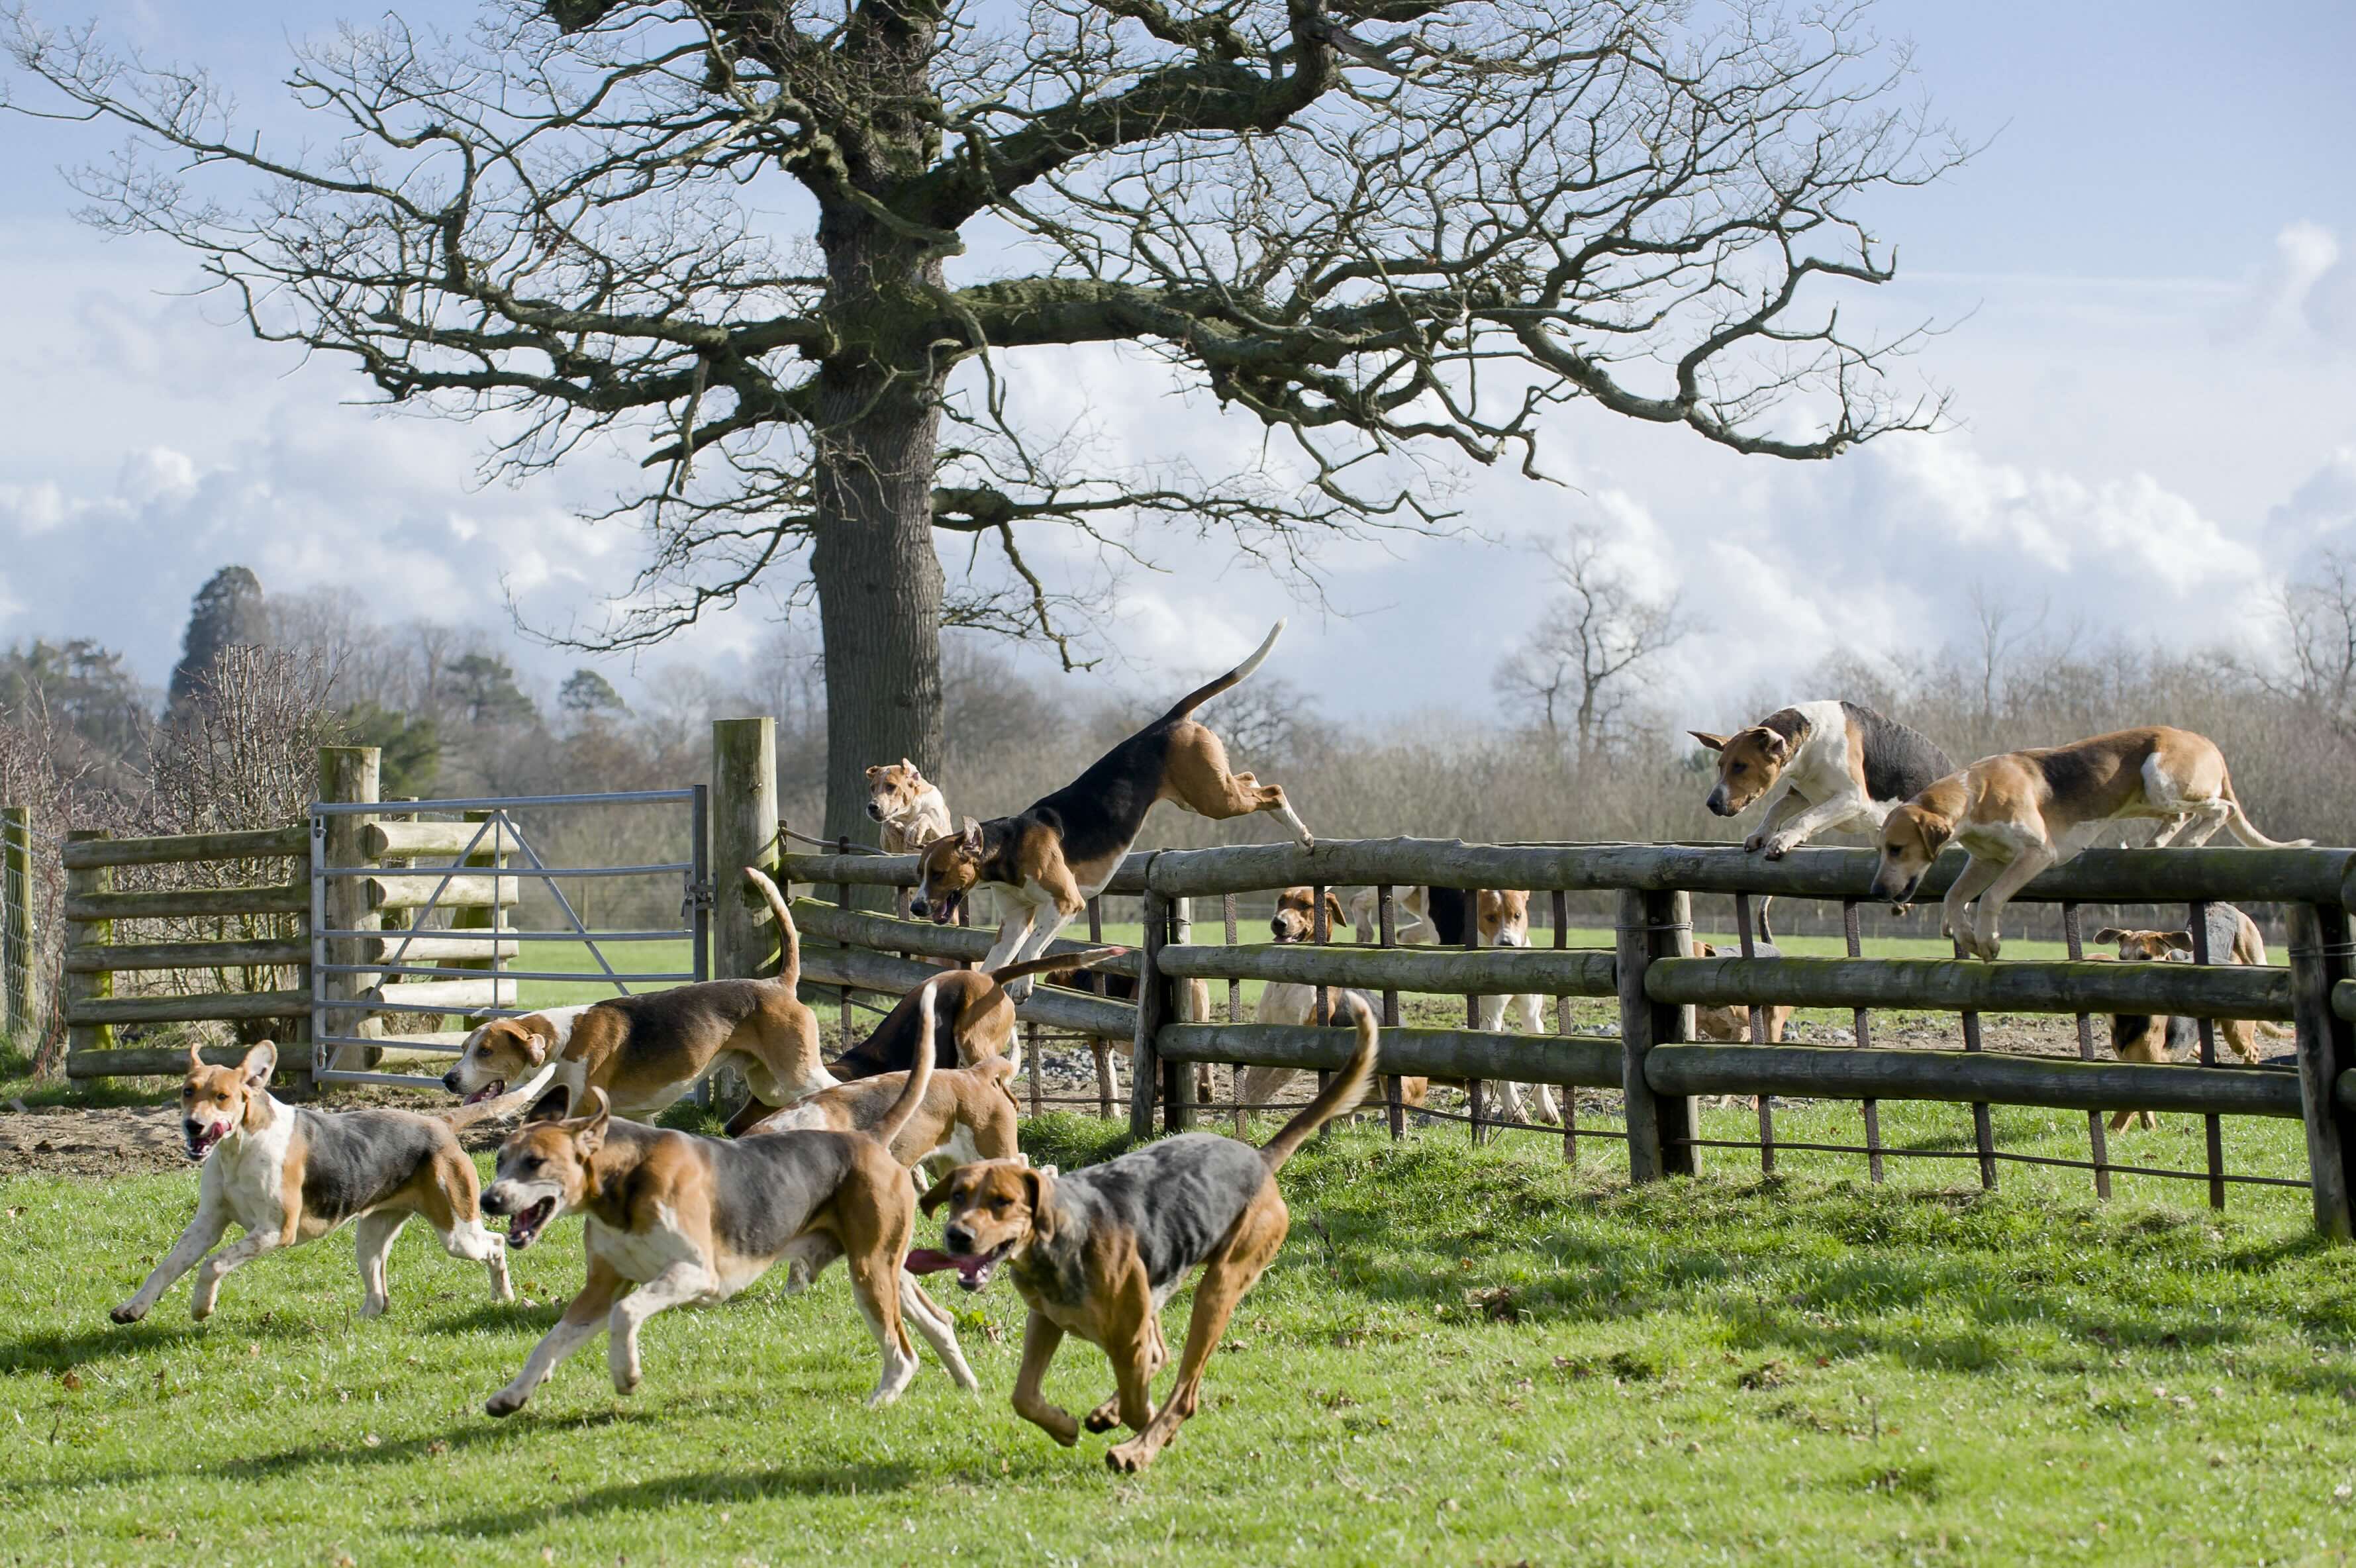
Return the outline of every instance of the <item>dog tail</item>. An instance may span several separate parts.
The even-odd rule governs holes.
[[[798,931],[789,913],[786,900],[775,882],[760,869],[747,865],[744,875],[761,893],[769,905],[779,930],[780,965],[774,980],[790,988],[798,985],[799,978]]]
[[[1087,968],[1130,950],[1126,946],[1108,946],[1100,948],[1048,955],[986,972],[988,978],[997,983],[1029,974],[1056,970]]]
[[[1235,669],[1190,693],[1166,712],[1160,722],[1165,723],[1186,717],[1200,704],[1240,683],[1256,671],[1269,655],[1287,624],[1286,618],[1279,618],[1258,649]]]
[[[1293,1153],[1324,1123],[1357,1106],[1374,1079],[1377,1062],[1378,1031],[1373,1011],[1351,999],[1358,1033],[1357,1045],[1346,1067],[1301,1112],[1259,1151],[1264,1164],[1271,1175],[1281,1168]]]
[[[2231,811],[2226,824],[2235,839],[2246,847],[2258,848],[2311,847],[2314,842],[2310,837],[2286,841],[2273,841],[2258,831],[2244,811],[2228,773],[2222,781],[2221,794]]]
[[[928,983],[918,988],[919,1045],[901,1093],[872,1133],[888,1149],[922,1105],[934,1074],[937,1051],[933,1044],[936,1015],[936,987]]]

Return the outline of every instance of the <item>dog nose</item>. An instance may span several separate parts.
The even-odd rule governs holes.
[[[1725,791],[1721,789],[1712,791],[1707,799],[1706,803],[1708,809],[1714,814],[1724,816],[1728,814]]]
[[[879,806],[872,802],[867,806],[867,811],[872,819],[879,821],[883,820],[884,813]]]
[[[506,1198],[495,1188],[484,1190],[480,1199],[480,1207],[485,1213],[494,1215],[504,1215],[507,1211]]]
[[[944,1240],[947,1249],[955,1253],[969,1253],[974,1251],[972,1234],[961,1226],[952,1224],[945,1228]]]
[[[442,1083],[448,1091],[455,1093],[459,1091],[460,1086],[457,1069],[454,1069],[443,1075]]]
[[[930,918],[927,901],[920,896],[912,899],[910,908],[913,917],[919,919]]]

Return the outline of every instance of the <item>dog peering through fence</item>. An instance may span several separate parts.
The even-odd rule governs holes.
[[[1121,967],[1138,982],[1135,1005],[1042,988],[1021,1009],[1027,1023],[1130,1041],[1131,1131],[1191,1128],[1200,1113],[1192,1064],[1336,1070],[1348,1056],[1349,1032],[1314,1026],[1177,1021],[1173,988],[1183,982],[1277,982],[1363,989],[1386,997],[1381,1072],[1462,1082],[1475,1137],[1493,1128],[1479,1085],[1502,1081],[1621,1092],[1624,1129],[1580,1128],[1566,1105],[1565,1153],[1580,1135],[1623,1138],[1633,1180],[1693,1172],[1702,1148],[1753,1149],[1770,1168],[1777,1147],[1864,1155],[1877,1173],[1886,1157],[1965,1157],[1990,1187],[2007,1160],[2089,1169],[2104,1197],[2114,1172],[2203,1180],[2214,1204],[2234,1182],[2308,1187],[2319,1230],[2340,1238],[2356,1235],[2350,1197],[2356,1165],[2356,955],[2349,918],[2356,852],[2341,849],[2091,850],[2029,884],[2022,899],[2062,904],[2074,957],[2059,961],[1863,958],[1849,918],[1848,957],[1695,956],[1690,909],[1695,894],[1828,901],[1852,915],[1872,875],[1871,852],[1812,847],[1773,863],[1735,848],[1627,844],[1494,845],[1397,838],[1132,854],[1105,890],[1143,899],[1145,940]],[[1186,903],[1285,886],[1526,888],[1556,899],[1555,947],[1466,950],[1344,945],[1199,945],[1177,934]],[[2077,905],[2181,903],[2194,908],[2223,902],[2287,905],[2288,967],[2104,963],[2075,957]],[[2091,1120],[2091,1159],[2062,1160],[1997,1149],[1984,1107],[2027,1106],[2100,1113],[2131,1107],[2210,1118],[2206,1170],[2173,1171],[2114,1162]],[[990,947],[987,932],[927,927],[801,899],[794,907],[806,935],[842,945],[804,961],[810,977],[877,991],[905,992],[933,971],[892,952],[971,962]],[[1778,1144],[1766,1109],[1775,1096],[1859,1101],[1933,1101],[1977,1107],[1970,1151],[1889,1148],[1869,1116],[1864,1144]],[[1537,1035],[1396,1026],[1398,992],[1550,994],[1566,1022],[1569,998],[1617,999],[1619,1033]],[[1857,1019],[1856,1045],[1784,1045],[1696,1041],[1693,1008],[1845,1008]],[[2091,1019],[2094,1014],[2162,1014],[2203,1021],[2199,1067],[2094,1059]],[[2214,1118],[2253,1114],[2301,1121],[2308,1165],[2304,1181],[2226,1172]],[[2053,1014],[2081,1022],[2075,1059],[2016,1056],[1977,1049],[1979,1013]],[[2297,1038],[2296,1069],[2216,1065],[2208,1020],[2289,1022]],[[786,854],[781,881],[905,886],[916,876],[913,856]],[[1869,1045],[1871,1010],[1890,1007],[1957,1014],[1965,1023],[1964,1050],[1901,1049]],[[1760,1096],[1759,1139],[1704,1139],[1695,1109],[1700,1095]],[[1613,948],[1568,948],[1561,895],[1614,896]],[[1962,861],[1954,854],[1936,865],[1917,897],[1936,899]]]

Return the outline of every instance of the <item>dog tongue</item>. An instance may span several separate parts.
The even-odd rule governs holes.
[[[915,1249],[908,1252],[904,1262],[903,1268],[910,1273],[925,1275],[960,1266],[960,1260],[953,1255],[933,1249]]]

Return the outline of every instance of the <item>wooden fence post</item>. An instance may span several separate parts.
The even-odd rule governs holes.
[[[1171,1062],[1163,1064],[1164,1079],[1162,1090],[1165,1131],[1184,1132],[1192,1129],[1200,1085],[1201,1069],[1198,1064]],[[1191,899],[1181,895],[1171,901],[1168,940],[1183,946],[1192,942]],[[1166,998],[1166,1020],[1186,1022],[1186,1010],[1178,1006],[1176,988],[1165,980],[1162,984]]]
[[[67,940],[68,959],[64,979],[64,1000],[70,1019],[75,1003],[112,997],[112,974],[107,972],[80,972],[70,961],[75,950],[107,946],[112,940],[112,921],[92,921],[69,925]],[[111,1024],[70,1023],[68,1041],[69,1064],[72,1057],[90,1050],[112,1048],[116,1041]],[[67,898],[112,892],[113,875],[112,866],[67,870]],[[66,834],[68,843],[106,839],[112,835],[102,830],[75,830]]]
[[[2335,1091],[2340,1074],[2356,1067],[2356,1041],[2350,1024],[2337,1015],[2332,1004],[2334,986],[2351,975],[2351,920],[2344,907],[2295,904],[2287,910],[2288,950],[2301,1096],[2316,1229],[2327,1237],[2346,1241],[2356,1236],[2356,1113],[2336,1103]]]
[[[1157,1035],[1169,1015],[1168,983],[1161,973],[1160,956],[1166,942],[1170,918],[1170,900],[1165,897],[1149,890],[1142,899],[1143,931],[1137,992],[1137,1014],[1132,1050],[1130,1118],[1131,1136],[1141,1140],[1152,1135],[1156,1093],[1161,1079],[1161,1066],[1156,1047]]]
[[[716,720],[712,726],[712,782],[711,795],[711,863],[714,886],[712,972],[715,978],[758,978],[778,933],[773,932],[766,904],[742,875],[745,866],[776,867],[776,723],[772,717]]]
[[[31,873],[32,820],[30,807],[0,807],[0,1037],[11,1031],[31,1031],[38,1023],[34,977],[38,949],[35,885]],[[35,1040],[28,1049],[37,1057],[42,1043]]]
[[[318,800],[323,802],[370,802],[380,800],[380,751],[373,746],[327,746],[318,751]],[[329,929],[370,930],[381,928],[382,917],[370,908],[365,880],[355,876],[328,877],[322,900]],[[362,832],[374,819],[370,813],[328,815],[314,849],[329,867],[357,867],[369,860]],[[359,964],[369,961],[378,944],[368,938],[329,940],[325,948],[330,963]],[[372,988],[369,975],[349,973],[327,975],[322,992],[331,1001],[357,999]],[[336,1035],[361,1035],[365,1016],[355,1011],[335,1007],[323,1013],[327,1027]],[[369,1065],[369,1047],[342,1045],[327,1053],[329,1065],[338,1070],[358,1070]],[[305,1060],[297,1076],[298,1089],[308,1090],[314,1060]]]
[[[1620,893],[1616,923],[1617,978],[1622,1014],[1622,1081],[1632,1182],[1649,1182],[1671,1175],[1694,1175],[1697,1155],[1691,1141],[1697,1133],[1694,1101],[1687,1096],[1655,1096],[1647,1079],[1645,1058],[1655,1044],[1683,1042],[1688,1033],[1690,1013],[1683,1007],[1654,1004],[1645,990],[1645,971],[1654,957],[1691,957],[1690,899],[1685,892],[1627,891]]]

